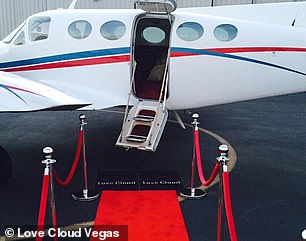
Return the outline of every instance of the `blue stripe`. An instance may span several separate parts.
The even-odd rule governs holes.
[[[8,91],[17,97],[26,104],[27,104],[25,100],[23,98],[13,91],[5,86],[1,84],[0,83],[0,88],[2,88]]]
[[[30,59],[10,62],[0,63],[0,69],[28,66],[29,65],[41,64],[72,60],[80,59],[85,58],[90,58],[106,56],[115,55],[126,54],[130,53],[130,47],[123,47],[121,48],[117,48],[97,50],[86,51],[59,55],[44,57]],[[276,68],[288,71],[306,76],[306,73],[305,73],[292,69],[282,66],[263,61],[258,60],[245,57],[238,56],[230,54],[226,54],[207,50],[186,48],[176,47],[172,47],[171,52],[187,53],[199,55],[205,55],[225,58],[232,59],[254,63]]]
[[[1,63],[0,64],[0,69],[16,67],[21,67],[30,65],[41,64],[57,62],[62,61],[73,60],[85,58],[101,57],[102,56],[115,55],[126,54],[130,52],[130,48],[128,47],[124,47],[122,48],[116,48],[108,49],[96,50],[86,51],[74,53],[65,54],[52,56],[36,58],[24,60]]]
[[[171,52],[177,52],[194,54],[199,55],[206,55],[220,57],[237,60],[249,62],[263,65],[280,69],[288,71],[306,76],[306,73],[305,73],[292,69],[282,66],[267,62],[249,58],[245,57],[238,56],[230,54],[227,54],[216,52],[206,50],[196,49],[184,48],[176,47],[172,47],[171,50]]]

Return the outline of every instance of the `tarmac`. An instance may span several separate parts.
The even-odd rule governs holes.
[[[306,114],[306,93],[296,94],[237,103],[215,106],[192,110],[200,114],[200,127],[210,131],[225,139],[234,149],[238,157],[230,176],[232,205],[238,240],[247,241],[298,241],[302,231],[306,226],[306,194],[305,190],[306,166],[305,150],[306,142],[306,130],[305,126]],[[97,172],[107,170],[178,170],[184,185],[188,186],[190,181],[192,148],[192,128],[183,129],[173,121],[168,122],[158,148],[154,153],[135,150],[126,151],[114,145],[121,129],[124,108],[114,108],[109,110],[93,111],[85,111],[14,113],[1,113],[0,118],[0,145],[7,150],[13,162],[13,175],[7,184],[0,185],[0,235],[4,236],[4,230],[11,225],[36,225],[39,207],[44,166],[41,162],[44,158],[42,149],[50,145],[54,150],[54,157],[58,162],[54,165],[61,177],[65,177],[69,172],[75,154],[79,127],[79,116],[82,112],[87,116],[86,137],[86,149],[90,187],[94,186]],[[208,194],[204,200],[186,200],[180,202],[190,241],[207,241],[216,240],[218,192],[218,184],[207,190]],[[83,189],[82,169],[80,164],[69,187],[55,187],[55,194],[58,223],[63,226],[84,223],[91,225],[95,217],[98,201],[86,202],[77,202],[71,199],[71,194]],[[202,132],[200,137],[204,166],[208,174],[215,164],[220,142],[210,134]],[[189,112],[178,111],[184,122],[189,124],[192,120]],[[230,240],[225,224],[224,240]],[[51,224],[51,215],[47,215],[46,220]],[[173,112],[169,119],[174,120]]]

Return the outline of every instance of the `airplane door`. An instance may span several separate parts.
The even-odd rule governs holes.
[[[139,16],[135,23],[132,53],[132,60],[135,64],[133,65],[134,79],[132,80],[134,85],[133,91],[135,96],[140,99],[158,100],[162,98],[167,91],[168,77],[168,69],[170,57],[169,50],[170,44],[171,28],[173,20],[172,15],[169,13],[175,9],[176,5],[171,5],[172,1],[168,4],[164,2],[157,5],[155,1],[154,4],[149,1],[141,2],[138,3],[139,7],[146,11],[146,14]]]
[[[174,10],[176,6],[172,1],[155,2],[146,0],[147,1],[137,1],[139,7],[147,12],[139,16],[135,22],[132,43],[131,65],[132,75],[131,81],[132,85],[131,93],[138,99],[138,103],[133,106],[128,113],[127,107],[125,114],[122,130],[118,139],[116,145],[128,148],[136,148],[140,150],[155,151],[164,129],[168,116],[168,112],[166,106],[166,99],[169,94],[168,89],[169,75],[168,75],[170,55],[170,39],[173,17],[169,12]]]
[[[131,58],[132,64],[132,80],[131,78],[132,87],[131,91],[138,100],[137,104],[132,107],[128,114],[126,109],[122,131],[117,141],[116,145],[128,148],[136,148],[140,150],[151,151],[155,151],[160,139],[168,117],[168,112],[166,108],[166,100],[168,93],[168,70],[170,55],[169,46],[171,27],[172,22],[170,16],[166,14],[159,14],[155,15],[146,13],[138,17],[135,23],[132,45],[132,54]]]

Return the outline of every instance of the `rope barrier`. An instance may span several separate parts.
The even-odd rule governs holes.
[[[226,170],[222,175],[224,186],[223,184],[224,190],[224,197],[225,207],[228,225],[229,232],[231,240],[232,241],[237,241],[237,236],[234,221],[232,210],[230,192],[229,178],[229,174]]]
[[[220,155],[217,159],[217,162],[208,180],[205,179],[204,173],[202,165],[202,160],[201,155],[198,122],[199,114],[193,114],[194,121],[191,123],[194,124],[193,150],[192,163],[191,184],[190,188],[185,189],[181,191],[180,195],[185,198],[194,199],[198,199],[202,196],[194,194],[197,190],[194,186],[194,169],[196,164],[197,164],[198,174],[201,182],[203,186],[207,186],[211,184],[215,179],[218,174],[220,178],[219,189],[218,203],[217,232],[217,241],[221,241],[224,235],[223,212],[223,206],[225,206],[225,210],[230,237],[231,241],[237,241],[237,237],[233,214],[232,209],[231,200],[229,179],[229,175],[227,167],[227,163],[229,159],[227,155],[229,151],[227,145],[222,145],[219,147]],[[195,158],[197,163],[195,163]]]
[[[41,198],[40,205],[38,220],[37,231],[40,232],[44,230],[44,226],[46,211],[48,196],[49,184],[50,180],[49,169],[50,168],[46,167],[44,173],[42,188]],[[38,235],[37,234],[36,241],[41,241],[42,239],[43,238]]]
[[[36,241],[42,241],[44,235],[41,235],[41,232],[44,232],[45,220],[47,203],[49,194],[49,188],[50,190],[50,200],[52,212],[52,216],[53,226],[56,231],[57,224],[56,219],[55,202],[53,186],[52,169],[52,164],[56,162],[56,160],[52,159],[52,156],[53,150],[51,147],[47,147],[43,149],[43,151],[46,155],[46,159],[41,162],[46,165],[44,172],[41,197],[39,213],[38,219],[37,230]],[[53,240],[57,241],[58,239],[57,235],[55,235]]]
[[[38,219],[36,241],[42,241],[44,235],[41,235],[44,231],[46,211],[48,198],[48,196],[50,201],[51,207],[51,211],[52,221],[54,232],[54,240],[58,241],[57,226],[57,220],[55,204],[54,184],[53,182],[54,178],[58,184],[62,186],[67,186],[71,181],[73,177],[77,167],[80,157],[82,149],[83,152],[85,188],[81,194],[77,193],[72,195],[75,200],[86,201],[90,201],[96,199],[99,195],[99,193],[93,191],[89,191],[88,188],[87,171],[86,152],[84,127],[87,123],[85,121],[85,115],[80,115],[79,118],[81,122],[80,125],[80,129],[78,138],[77,149],[73,163],[70,171],[66,179],[62,181],[53,166],[51,165],[57,161],[52,159],[53,149],[50,147],[45,147],[43,150],[46,159],[41,162],[46,165],[44,170],[44,174],[42,186],[42,190],[40,204]],[[49,194],[49,188],[50,190],[50,197]]]
[[[180,192],[180,196],[183,198],[190,199],[202,199],[207,195],[206,191],[203,190],[195,187],[195,174],[196,162],[198,158],[195,156],[197,156],[196,152],[198,152],[198,148],[196,147],[198,142],[198,139],[197,141],[194,135],[193,137],[193,144],[192,157],[191,174],[190,187],[182,189]],[[197,120],[199,116],[199,115],[195,113],[192,117],[194,118],[194,121],[191,123],[195,126],[194,130],[198,130],[198,126],[199,122]]]
[[[222,202],[224,201],[224,203],[226,215],[228,227],[229,232],[231,241],[237,241],[237,236],[232,209],[231,200],[230,190],[229,175],[227,166],[227,162],[229,161],[228,155],[227,157],[228,152],[228,148],[226,145],[222,145],[219,147],[220,155],[217,159],[220,164],[223,168],[220,168],[220,175],[219,198],[218,203],[219,201],[218,210],[218,226],[217,241],[221,241],[222,231],[222,206],[223,206]]]
[[[82,138],[79,139],[78,148],[78,160],[81,150],[79,149],[82,149],[83,157],[83,165],[84,183],[84,187],[82,191],[79,191],[72,194],[72,198],[77,201],[91,201],[96,199],[99,197],[100,193],[95,190],[89,190],[88,183],[87,165],[85,137],[85,133],[84,126],[88,124],[85,121],[86,117],[83,113],[79,116],[80,122],[80,130],[82,133]]]
[[[83,141],[83,135],[84,131],[82,128],[79,133],[77,148],[77,149],[72,167],[67,177],[64,181],[61,180],[58,174],[54,168],[53,171],[53,175],[55,179],[56,182],[61,186],[67,186],[71,181],[73,177],[77,167],[80,157],[82,149]]]
[[[87,162],[86,157],[85,132],[84,127],[84,126],[88,124],[85,122],[86,117],[83,113],[79,116],[80,122],[80,129],[78,139],[77,148],[74,160],[70,171],[68,175],[65,180],[61,180],[58,174],[54,168],[52,171],[52,175],[57,183],[61,186],[66,186],[71,182],[74,175],[80,159],[81,153],[82,151],[83,155],[83,165],[84,183],[84,187],[82,191],[76,192],[72,194],[72,198],[77,201],[91,201],[96,199],[99,197],[100,193],[95,190],[90,190],[88,186]]]
[[[194,133],[194,143],[195,147],[197,164],[198,170],[198,174],[200,179],[203,186],[207,186],[211,184],[215,179],[219,171],[220,165],[220,164],[218,161],[216,164],[209,179],[206,182],[204,175],[204,171],[203,171],[201,155],[199,139],[199,131],[197,127],[196,126]]]
[[[221,240],[224,236],[224,230],[223,213],[223,208],[224,204],[223,195],[223,184],[222,175],[222,171],[223,170],[219,169],[219,175],[220,179],[219,186],[218,203],[218,212],[217,235],[217,241],[221,241]]]
[[[214,181],[216,177],[219,172],[220,167],[220,163],[218,161],[216,164],[211,174],[210,178],[207,181],[204,176],[204,171],[203,171],[201,155],[199,137],[199,130],[198,126],[199,122],[198,121],[199,115],[196,113],[191,116],[195,119],[192,123],[194,126],[193,144],[192,163],[192,171],[191,176],[190,187],[184,189],[180,191],[180,196],[187,199],[201,199],[205,197],[207,193],[203,190],[199,188],[195,188],[194,185],[195,184],[194,179],[194,171],[197,164],[198,174],[198,175],[203,186],[208,186]]]

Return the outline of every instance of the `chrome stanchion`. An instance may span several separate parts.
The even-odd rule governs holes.
[[[228,145],[221,145],[219,146],[219,150],[220,156],[216,158],[219,163],[223,167],[219,169],[219,178],[220,180],[219,185],[218,204],[218,222],[217,241],[225,240],[224,239],[224,229],[223,214],[224,201],[223,192],[223,182],[222,173],[225,171],[227,171],[227,163],[229,160],[228,156],[227,155],[229,150],[227,146]]]
[[[45,147],[43,150],[46,159],[41,162],[46,165],[45,171],[49,172],[50,176],[50,181],[49,185],[50,191],[50,199],[51,211],[53,226],[56,231],[57,229],[57,221],[56,210],[55,199],[54,186],[53,177],[52,172],[53,174],[52,168],[53,170],[53,164],[57,162],[56,161],[55,159],[52,159],[53,153],[53,149],[50,147]],[[54,239],[57,240],[57,238]]]
[[[81,191],[72,194],[73,199],[79,201],[90,201],[94,200],[98,198],[100,194],[97,191],[88,189],[88,184],[87,165],[86,154],[85,135],[85,131],[84,127],[87,123],[85,122],[86,116],[83,114],[82,113],[79,117],[80,121],[80,130],[83,131],[83,141],[82,146],[83,150],[83,158],[84,178],[84,189]]]
[[[184,189],[180,191],[180,195],[182,198],[189,199],[202,199],[207,195],[206,191],[203,190],[195,187],[195,177],[194,179],[195,174],[196,160],[195,148],[194,137],[193,140],[193,148],[192,157],[191,176],[190,187]],[[192,116],[194,120],[191,124],[195,125],[194,126],[194,131],[198,130],[199,121],[198,123],[198,121],[199,115],[196,113],[192,115]]]
[[[227,145],[223,144],[219,146],[219,151],[220,155],[217,159],[217,161],[219,161],[223,168],[223,172],[227,172],[228,171],[227,168],[227,164],[230,159],[228,156],[228,154],[229,150]]]
[[[45,157],[46,159],[41,162],[46,165],[46,168],[50,168],[53,163],[56,163],[56,160],[54,159],[52,159],[53,151],[54,150],[50,147],[45,147],[43,150],[44,155],[45,153]]]
[[[301,236],[300,241],[306,241],[306,229],[304,229],[301,234]]]

